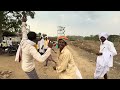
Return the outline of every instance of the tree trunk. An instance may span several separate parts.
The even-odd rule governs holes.
[[[0,19],[0,43],[2,40],[2,24]]]
[[[2,30],[0,28],[0,43],[2,40]]]
[[[3,12],[5,11],[0,11],[0,43],[2,40],[2,34],[3,36],[2,27],[2,22],[4,18]]]

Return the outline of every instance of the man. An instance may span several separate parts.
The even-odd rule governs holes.
[[[47,38],[49,37],[45,36],[44,43],[44,51],[45,53],[48,48],[48,44],[49,42],[53,43]],[[53,59],[51,54],[47,59],[46,62],[47,63],[43,66],[47,66],[48,65],[48,61],[51,61],[55,63],[56,65],[56,63]],[[56,53],[54,50],[55,49],[50,48],[55,52]]]
[[[12,41],[11,37],[7,39],[7,45],[9,54],[10,52],[11,51],[13,47],[12,46]]]
[[[44,53],[44,41],[43,37],[41,37],[39,42],[38,43],[39,52],[42,56]]]
[[[16,56],[15,61],[19,61],[19,56],[21,53],[22,62],[21,60],[22,69],[28,76],[30,79],[39,79],[39,78],[36,72],[35,68],[35,64],[34,60],[36,60],[40,62],[44,62],[50,55],[52,46],[52,44],[49,44],[49,47],[44,55],[41,56],[39,52],[37,50],[35,46],[36,46],[36,33],[34,32],[29,32],[27,35],[26,24],[27,19],[24,17],[23,16],[22,23],[22,40],[18,49]]]
[[[7,41],[7,46],[10,47],[12,46],[12,41],[11,36]]]
[[[42,38],[41,36],[40,39],[38,40],[37,47],[39,53],[40,51],[40,42]]]
[[[44,51],[45,53],[48,47],[49,40],[47,36],[45,36],[44,43]]]
[[[48,48],[48,46],[49,40],[47,36],[45,36],[44,41],[44,51],[45,53]],[[48,61],[53,61],[56,65],[56,63],[53,59],[51,54],[47,59],[46,62],[47,63],[43,66],[47,66],[48,65]],[[52,50],[53,50],[53,49],[52,48]]]
[[[1,44],[1,46],[3,50],[4,53],[6,51],[4,50],[8,47],[7,46],[6,40],[3,40]]]
[[[59,38],[58,36],[58,41],[59,53],[57,65],[54,67],[52,68],[57,71],[58,74],[59,72],[59,78],[62,79],[82,79],[81,73],[80,72],[75,64],[73,57],[71,53],[68,49],[67,46],[67,42],[68,38],[64,36],[60,36]]]
[[[99,38],[101,42],[100,49],[99,53],[95,54],[98,55],[96,65],[96,69],[94,74],[94,78],[97,79],[98,79],[104,76],[104,79],[107,79],[108,78],[107,73],[109,70],[109,68],[113,66],[113,56],[117,55],[117,53],[113,43],[107,40],[107,39],[109,35],[105,32],[104,33],[100,33],[99,36]]]

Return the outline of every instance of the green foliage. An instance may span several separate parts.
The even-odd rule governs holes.
[[[85,35],[84,40],[91,40],[98,41],[99,39],[98,35],[92,35],[88,36],[86,36]]]
[[[57,41],[57,37],[49,37],[49,40],[52,41]]]
[[[120,41],[120,36],[118,35],[110,35],[108,39],[109,40],[113,42],[118,41]]]
[[[15,32],[5,31],[3,32],[3,36],[7,36],[5,37],[12,36],[16,36],[16,33]]]
[[[120,41],[120,36],[118,35],[110,35],[108,38],[109,42],[110,41],[114,42],[117,41],[115,42]],[[90,36],[86,36],[85,35],[84,40],[90,40],[99,41],[99,39],[98,35],[93,35],[95,36],[91,35]]]
[[[23,15],[23,13],[26,17],[29,16],[32,18],[34,18],[35,12],[33,11],[0,11],[0,39],[1,37],[3,33],[3,32],[8,30],[9,31],[13,31],[14,29],[15,32],[19,32],[20,30],[20,26],[22,22],[21,20]]]
[[[84,38],[81,36],[67,36],[67,37],[70,41],[74,41],[79,40]]]

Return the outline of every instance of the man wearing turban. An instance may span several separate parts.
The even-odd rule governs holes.
[[[113,43],[107,40],[107,38],[110,36],[105,32],[99,34],[99,38],[101,42],[99,53],[95,54],[99,56],[97,56],[96,69],[94,75],[94,79],[98,79],[102,77],[104,77],[104,79],[107,79],[108,78],[107,73],[109,70],[109,68],[113,66],[113,56],[117,55],[117,52],[115,48]]]
[[[81,74],[79,70],[75,64],[73,57],[70,51],[68,50],[67,45],[68,38],[65,36],[62,36],[58,37],[58,46],[59,50],[58,61],[56,67],[53,68],[57,71],[58,74],[59,72],[59,78],[62,79],[82,79],[82,78]]]

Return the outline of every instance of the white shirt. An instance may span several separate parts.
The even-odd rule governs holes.
[[[42,39],[38,42],[39,52],[41,52],[44,53],[44,47],[42,48],[42,46],[44,46],[44,39]],[[42,48],[42,49],[41,48]]]
[[[12,46],[12,40],[7,40],[7,44],[8,46]]]
[[[36,60],[40,62],[43,62],[50,56],[51,52],[51,48],[47,48],[49,49],[45,52],[45,54],[41,56],[34,46],[35,43],[27,39],[27,31],[25,26],[25,22],[22,22],[23,27],[22,28],[22,33],[23,31],[22,37],[23,35],[22,40],[18,49],[19,51],[17,51],[15,61],[18,61],[19,54],[20,48],[22,48],[22,63],[21,61],[23,71],[28,72],[32,71],[35,67],[35,64],[34,60]]]

